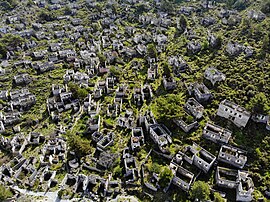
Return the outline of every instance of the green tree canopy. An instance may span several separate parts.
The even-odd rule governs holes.
[[[171,180],[173,176],[173,174],[169,167],[167,166],[165,166],[161,168],[159,178],[160,176],[160,180],[159,183],[161,187],[166,187]]]
[[[8,50],[9,49],[10,49],[22,44],[24,41],[25,40],[21,37],[17,35],[10,34],[6,34],[1,38],[0,39],[0,55],[2,55],[2,57],[5,57]]]
[[[90,153],[91,151],[90,141],[81,137],[82,136],[77,135],[73,133],[68,133],[68,140],[67,142],[70,149],[70,150],[75,151],[78,155],[82,156]]]
[[[265,113],[269,113],[270,109],[269,100],[263,92],[261,92],[257,94],[252,98],[251,99],[247,105],[246,108],[254,113],[265,114]]]
[[[154,44],[150,44],[147,46],[148,56],[152,58],[156,58],[157,56],[157,52],[156,48]]]
[[[3,185],[0,184],[0,201],[2,201],[7,200],[7,199],[12,197],[13,195],[11,191],[3,186]]]
[[[270,13],[270,0],[264,0],[261,7],[261,11],[266,14],[269,15]]]
[[[191,190],[190,193],[191,198],[195,200],[196,199],[198,199],[202,201],[206,201],[206,200],[210,199],[210,189],[207,183],[202,181],[196,181],[193,185]]]
[[[56,19],[56,15],[55,12],[50,12],[44,9],[45,10],[42,10],[39,14],[39,19],[42,21],[52,21]]]
[[[154,102],[153,107],[153,111],[156,116],[157,116],[157,119],[164,120],[169,120],[183,116],[184,112],[183,110],[183,106],[185,102],[185,97],[183,93],[178,93],[180,94],[166,94],[168,95],[158,97]]]
[[[79,85],[72,82],[71,81],[68,85],[69,88],[72,93],[74,98],[76,99],[80,99],[81,101],[85,99],[88,95],[89,94],[87,90],[83,88],[80,88]]]
[[[162,2],[161,0],[161,10],[165,12],[172,13],[174,11],[174,7],[173,3],[167,0],[163,0]]]

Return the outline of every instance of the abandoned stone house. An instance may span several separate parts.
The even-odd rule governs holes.
[[[183,158],[191,164],[195,165],[197,167],[205,173],[209,172],[209,171],[213,165],[216,159],[216,157],[212,154],[195,143],[194,142],[192,146],[187,146],[184,152]]]
[[[173,175],[172,184],[173,184],[178,187],[184,191],[188,192],[190,189],[195,177],[193,173],[178,165],[172,162],[170,164],[170,168],[172,171]]]
[[[172,77],[168,78],[167,79],[164,75],[163,77],[163,78],[162,82],[163,80],[163,85],[165,89],[166,90],[168,91],[173,90],[177,87],[177,83],[176,82]]]
[[[74,70],[67,70],[65,75],[63,76],[65,84],[66,83],[67,83],[72,80],[77,84],[81,86],[82,87],[88,87],[89,77],[88,75],[82,72],[77,71],[76,73]]]
[[[144,139],[144,135],[142,127],[136,127],[132,129],[131,143],[131,147],[132,151],[134,151],[139,150],[141,146],[143,146],[145,140]]]
[[[64,162],[66,158],[66,153],[67,149],[65,140],[64,139],[60,137],[57,137],[53,139],[49,139],[44,147],[43,146],[42,152],[42,156],[40,156],[40,161],[42,165],[49,165],[56,164],[62,162]]]
[[[199,124],[193,117],[186,113],[183,117],[176,119],[173,120],[173,122],[185,132],[187,133],[191,131],[193,129],[197,129],[199,126]]]
[[[119,116],[117,122],[119,127],[131,129],[135,126],[135,118],[133,112],[134,111],[129,110],[125,110],[127,111],[123,114],[119,114],[121,115]]]
[[[16,85],[26,85],[30,83],[31,81],[31,76],[30,78],[29,74],[25,74],[27,73],[23,74],[19,74],[15,76],[14,76],[13,80]]]
[[[203,103],[209,101],[212,97],[212,95],[209,89],[202,83],[198,84],[200,83],[192,83],[188,85],[187,88],[189,95],[194,95],[197,101],[200,101],[198,102]]]
[[[31,93],[30,93],[28,89],[20,89],[22,90],[11,91],[10,94],[11,101],[10,103],[11,109],[17,109],[21,111],[23,111],[28,109],[32,107],[36,102],[36,96]]]
[[[171,133],[166,127],[159,124],[154,124],[149,127],[149,133],[151,138],[157,145],[161,152],[165,153],[169,152],[167,150],[167,146],[168,146],[172,143],[171,134]]]
[[[220,161],[228,164],[241,169],[244,168],[245,164],[246,164],[247,160],[246,152],[238,148],[230,146],[231,145],[222,145],[219,152],[218,156],[218,160]]]
[[[59,85],[52,84],[51,91],[52,91],[52,95],[56,97],[58,97],[61,93],[66,91],[66,88],[62,85],[63,86]]]
[[[201,51],[201,46],[200,42],[196,41],[191,41],[187,43],[187,48],[188,52],[192,53],[190,54],[195,54]]]
[[[218,166],[216,170],[215,179],[217,186],[228,189],[235,189],[236,191],[236,201],[243,202],[249,202],[253,200],[253,198],[252,194],[254,190],[254,185],[251,177],[250,177],[248,172],[232,169],[221,167]]]
[[[230,138],[231,138],[232,132],[226,129],[212,123],[208,122],[204,128],[203,133],[203,137],[215,143],[226,144],[228,143]]]
[[[253,196],[252,194],[254,190],[254,184],[251,177],[250,177],[249,173],[244,171],[239,171],[238,169],[238,177],[239,183],[237,187],[236,194],[236,201],[238,201],[249,202],[253,200]]]
[[[97,149],[98,149],[102,151],[104,151],[107,147],[112,145],[114,141],[114,135],[115,137],[114,133],[110,133],[106,135],[101,138],[97,143]]]
[[[116,102],[115,98],[112,104],[108,104],[107,107],[107,116],[110,117],[115,118],[119,116],[119,115],[122,111],[122,99],[121,99],[117,101]]]
[[[216,69],[212,67],[210,67],[206,69],[204,75],[205,78],[211,82],[213,86],[214,86],[216,82],[218,82],[222,81],[226,79],[226,76],[222,73]]]
[[[99,131],[101,122],[101,118],[100,115],[96,115],[98,116],[93,116],[89,118],[88,123],[88,130],[93,132],[95,131]]]
[[[125,176],[126,180],[127,183],[136,181],[138,179],[139,175],[138,166],[135,157],[134,157],[129,153],[127,147],[123,152],[123,158],[125,173],[124,178]]]
[[[0,93],[0,99],[3,100],[8,100],[8,95],[9,95],[7,90],[1,90]]]
[[[91,116],[94,116],[98,114],[100,110],[100,105],[98,101],[97,102],[93,99],[91,94],[90,93],[86,99],[85,99],[83,104],[83,108],[86,113]]]
[[[188,69],[188,65],[184,59],[180,56],[170,56],[168,59],[168,63],[173,67],[173,71],[174,75],[178,77],[179,75],[180,77],[180,74],[184,72]]]
[[[235,189],[237,188],[238,180],[237,181],[238,172],[237,170],[221,167],[218,166],[216,170],[215,176],[216,182],[216,183],[219,187],[231,189]]]
[[[38,61],[37,63],[32,63],[32,67],[37,71],[37,73],[41,74],[45,72],[50,71],[54,69],[55,69],[56,66],[55,66],[53,62],[47,62],[43,63]]]
[[[198,119],[202,118],[204,109],[204,107],[193,98],[189,98],[186,103],[184,107],[185,110],[197,119]]]
[[[144,100],[144,96],[142,92],[142,89],[140,88],[136,88],[134,89],[133,100],[134,104],[139,107],[143,105]]]
[[[253,51],[252,47],[248,46],[245,46],[240,44],[236,42],[235,43],[229,42],[228,43],[226,47],[226,52],[231,56],[237,56],[241,54],[242,53],[246,54],[245,55],[245,57],[249,57],[253,55]]]
[[[147,79],[151,81],[152,81],[156,79],[158,75],[158,69],[157,65],[152,65],[154,66],[149,67],[147,71]]]
[[[252,120],[257,123],[261,123],[266,124],[266,129],[269,130],[270,130],[270,116],[265,115],[261,114],[253,114],[251,117]]]
[[[117,78],[113,76],[108,76],[106,79],[106,93],[109,94],[114,92],[115,91],[114,87],[116,86]]]
[[[47,50],[42,50],[40,51],[36,51],[32,53],[32,56],[34,60],[42,60],[47,54]]]
[[[146,188],[154,192],[156,192],[160,189],[160,185],[159,183],[160,179],[159,174],[154,171],[149,170],[148,166],[145,164],[149,161],[145,160],[147,161],[141,165],[141,172],[140,172],[143,184]],[[149,155],[151,152],[150,150]]]
[[[21,113],[16,111],[12,111],[8,112],[0,112],[0,122],[1,120],[5,127],[6,126],[11,126],[15,124],[20,122],[21,117]]]
[[[4,121],[0,121],[0,134],[4,132],[5,132],[5,128],[3,122]]]
[[[143,84],[145,85],[141,86],[141,91],[143,92],[141,92],[143,96],[143,99],[148,102],[149,101],[152,99],[153,95],[152,89],[150,85],[148,84]]]
[[[217,113],[218,116],[225,118],[231,121],[238,127],[245,127],[249,120],[251,115],[247,110],[240,106],[234,103],[227,100],[223,100],[219,105],[219,107]]]

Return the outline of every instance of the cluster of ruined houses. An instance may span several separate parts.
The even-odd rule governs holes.
[[[94,174],[87,176],[81,173],[78,174],[80,167],[87,170],[102,173],[112,164],[113,164],[116,158],[115,154],[103,153],[100,155],[99,159],[89,159],[88,161],[80,162],[74,152],[68,152],[66,141],[61,135],[61,134],[65,133],[65,129],[61,127],[54,133],[56,134],[46,137],[39,133],[32,132],[26,137],[19,133],[12,138],[1,137],[0,142],[0,148],[5,151],[9,152],[13,155],[13,159],[0,167],[1,174],[0,175],[1,182],[12,187],[15,186],[20,186],[42,190],[48,190],[51,188],[56,187],[60,190],[70,190],[70,192],[62,194],[61,197],[65,199],[69,199],[73,193],[83,194],[87,197],[98,202],[100,200],[100,196],[105,197],[114,195],[120,193],[120,181],[112,180],[110,176],[106,179]],[[23,151],[40,147],[39,156],[24,157]],[[56,178],[57,170],[51,168],[56,165],[61,165],[60,168],[64,169],[68,172],[63,179]],[[96,186],[97,188],[96,192],[92,192],[92,189]]]
[[[23,88],[19,90],[13,90],[9,91],[5,90],[0,91],[0,99],[8,103],[5,106],[3,105],[0,106],[1,111],[0,114],[0,129],[1,133],[4,133],[6,127],[11,127],[15,125],[20,122],[20,118],[22,113],[26,112],[28,110],[36,103],[36,99],[35,95],[30,92],[27,88]],[[16,131],[20,129],[17,127],[12,128]]]
[[[9,47],[6,60],[2,65],[8,67],[11,62],[14,68],[33,68],[39,75],[55,69],[61,64],[69,64],[73,69],[67,69],[63,77],[64,85],[52,85],[51,94],[47,101],[47,109],[52,119],[57,122],[62,112],[72,109],[78,115],[81,110],[90,117],[87,123],[87,128],[98,153],[98,157],[89,157],[88,161],[81,162],[73,152],[67,152],[66,142],[61,135],[48,139],[37,133],[30,133],[27,138],[21,135],[17,135],[10,139],[1,137],[0,142],[1,148],[12,152],[16,157],[6,165],[1,166],[0,179],[8,184],[13,185],[18,182],[33,187],[38,180],[48,189],[60,183],[55,179],[56,171],[51,170],[49,166],[60,163],[65,163],[68,172],[60,184],[60,189],[83,194],[97,202],[100,196],[109,196],[120,193],[121,181],[113,180],[110,176],[106,179],[94,174],[88,176],[79,172],[81,168],[94,172],[101,173],[112,166],[118,157],[108,151],[109,147],[113,145],[115,136],[114,132],[101,130],[101,118],[99,114],[102,106],[99,99],[107,95],[115,94],[113,102],[106,106],[106,117],[117,118],[117,126],[131,130],[130,145],[123,150],[121,161],[124,169],[125,184],[132,184],[142,177],[144,185],[155,192],[160,188],[158,174],[153,173],[146,179],[147,169],[138,165],[136,157],[131,154],[137,151],[145,144],[145,138],[149,137],[155,145],[159,154],[164,157],[168,157],[168,148],[172,142],[171,133],[167,127],[156,121],[152,113],[148,111],[140,116],[137,121],[132,109],[123,109],[123,103],[128,99],[129,91],[127,84],[121,84],[114,75],[109,75],[95,83],[93,92],[89,94],[82,104],[77,100],[67,86],[68,82],[73,82],[82,87],[90,87],[89,79],[97,75],[103,75],[109,72],[109,65],[115,63],[120,58],[127,63],[135,57],[146,59],[147,69],[147,80],[151,82],[160,76],[157,58],[145,58],[148,44],[154,43],[158,53],[164,52],[169,41],[169,37],[165,34],[169,27],[174,26],[181,30],[180,20],[164,12],[157,12],[157,14],[141,14],[137,19],[132,13],[126,12],[118,14],[108,7],[100,12],[93,10],[88,16],[92,23],[100,21],[102,31],[84,27],[84,23],[82,19],[74,17],[81,5],[76,2],[70,3],[58,0],[52,0],[47,9],[53,11],[68,6],[71,10],[71,14],[60,16],[53,22],[36,22],[29,24],[25,18],[32,11],[24,10],[19,14],[6,14],[2,17],[5,23],[0,25],[0,34],[12,33],[28,40],[21,46]],[[251,201],[254,186],[248,172],[243,170],[247,161],[247,153],[239,148],[228,144],[232,135],[231,131],[209,122],[205,126],[202,136],[206,139],[220,145],[219,155],[215,156],[205,149],[194,143],[173,157],[169,166],[173,173],[171,184],[187,192],[201,173],[208,173],[215,167],[216,186],[236,190],[236,201]],[[35,104],[36,100],[34,95],[26,88],[14,91],[0,91],[0,99],[11,103],[4,109],[0,104],[0,133],[4,132],[6,127],[13,126],[14,133],[20,132],[20,128],[15,126],[20,120],[21,114]],[[198,121],[203,117],[204,105],[212,99],[212,94],[204,83],[192,83],[187,85],[188,92],[190,96],[185,105],[185,115],[173,122],[184,131],[188,132],[199,127]],[[257,114],[253,116],[243,108],[224,99],[220,104],[217,115],[232,121],[237,127],[245,127],[250,118],[254,121],[266,124],[266,128],[270,130],[269,116]],[[224,25],[232,26],[241,22],[241,17],[237,11],[219,9],[218,14],[218,19],[212,16],[203,16],[199,22],[205,27],[210,26],[220,19]],[[138,107],[151,100],[153,96],[152,88],[148,83],[132,89],[132,104]],[[187,50],[190,54],[195,54],[202,50],[199,34],[190,28],[183,31],[188,40]],[[167,58],[168,64],[172,66],[174,76],[178,76],[189,69],[188,65],[180,55],[176,54]],[[230,41],[226,47],[226,52],[233,57],[243,53],[247,58],[253,54],[253,48]],[[205,72],[204,77],[214,85],[225,79],[225,75],[211,66]],[[22,153],[27,147],[43,144],[39,159],[41,166],[36,166],[37,161],[36,157],[24,158]],[[26,86],[32,82],[32,78],[27,73],[15,75],[12,82],[17,86]],[[162,74],[162,84],[166,91],[174,90],[177,86],[177,82],[173,78]],[[125,0],[120,4],[128,10],[135,7],[137,3],[143,4],[147,7],[151,6],[148,2],[140,0]],[[175,12],[188,16],[200,9],[196,7],[186,7],[182,6]],[[249,18],[260,21],[266,17],[261,12],[252,10],[247,13]],[[209,32],[207,39],[211,47],[216,47],[218,43],[218,38]],[[46,0],[35,0],[36,5],[43,8],[47,5]],[[138,22],[139,26],[126,26],[125,20]],[[95,7],[96,1],[87,0],[86,2],[91,9]],[[10,74],[6,69],[0,68],[0,77]],[[141,64],[132,63],[132,67],[135,71],[141,68]],[[24,51],[23,57],[16,55],[15,51]],[[156,0],[154,6],[160,8],[160,1]],[[43,40],[48,40],[48,46],[44,48]],[[99,53],[106,57],[102,63]],[[124,30],[120,29],[119,25],[124,26]],[[31,60],[25,59],[27,55]],[[68,199],[68,195],[62,197]],[[30,38],[34,36],[37,40]],[[113,0],[107,3],[112,4]]]
[[[77,2],[70,3],[64,1],[53,4],[49,4],[48,10],[52,6],[58,5],[54,9],[58,10],[64,6],[68,6],[73,11],[69,14],[57,17],[57,20],[50,22],[29,22],[25,19],[30,11],[26,10],[21,11],[21,15],[11,15],[8,13],[3,16],[3,21],[0,27],[0,33],[4,34],[11,33],[30,40],[21,46],[13,47],[9,47],[9,51],[7,55],[8,60],[18,59],[14,64],[15,67],[31,67],[37,70],[38,74],[58,68],[56,64],[65,62],[72,63],[75,68],[85,68],[90,77],[98,73],[102,74],[107,72],[106,64],[112,64],[119,55],[125,60],[129,60],[135,57],[144,57],[147,52],[147,44],[154,43],[158,52],[163,52],[169,41],[168,36],[162,33],[166,31],[169,27],[174,26],[181,28],[178,17],[176,21],[167,12],[159,12],[156,14],[142,14],[136,19],[132,14],[124,13],[118,14],[114,13],[113,9],[107,8],[100,12],[94,11],[88,16],[92,22],[96,22],[101,19],[102,32],[93,29],[85,27],[82,19],[74,17],[81,6]],[[198,35],[191,29],[184,32],[189,40],[187,44],[187,50],[193,54],[199,52],[202,48],[201,41],[198,41]],[[251,47],[246,47],[235,42],[229,42],[226,47],[227,53],[234,56],[244,52],[246,56],[250,56],[254,53]],[[237,11],[220,9],[217,16],[222,20],[223,24],[238,23],[240,17]],[[168,60],[175,70],[174,73],[178,74],[186,68],[186,62],[178,55],[172,55]],[[177,13],[189,16],[195,12],[199,12],[200,8],[183,6],[178,9]],[[213,24],[218,20],[212,16],[203,16],[200,20],[202,25],[207,27]],[[247,14],[249,18],[257,20],[264,20],[265,16],[261,12],[252,10]],[[148,71],[148,78],[150,79],[155,77],[157,73],[156,65],[151,62]],[[131,20],[137,20],[140,25],[139,27],[125,26],[120,19]],[[137,3],[141,3],[148,7],[148,2],[138,1],[131,3],[127,1],[121,3],[128,8],[134,8]],[[217,41],[217,37],[209,33],[208,38],[210,46],[216,46]],[[107,50],[103,52],[106,62],[105,64],[101,64],[96,54],[102,50]],[[16,56],[15,51],[23,51],[25,56],[31,56],[32,61]],[[40,48],[40,41],[45,40],[49,42],[46,48]],[[74,47],[69,47],[64,39],[67,39],[75,45]],[[125,27],[124,33],[119,30],[119,23]],[[90,1],[86,3],[93,8],[96,2]],[[140,26],[145,27],[151,32],[142,32]],[[153,6],[160,7],[158,0]],[[94,37],[90,38],[88,33],[91,33]],[[38,40],[32,40],[31,37],[35,37]],[[75,47],[78,47],[80,51],[76,51]],[[126,45],[128,41],[132,45]],[[56,42],[49,43],[54,39]],[[86,40],[78,40],[82,38]]]

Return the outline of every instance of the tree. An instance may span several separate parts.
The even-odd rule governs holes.
[[[160,5],[161,10],[168,13],[172,13],[174,11],[174,7],[172,3],[172,2],[165,0],[163,0],[161,3],[161,7]]]
[[[164,74],[166,77],[170,77],[171,75],[171,71],[172,73],[171,68],[166,60],[163,64],[163,68]]]
[[[146,4],[139,4],[136,8],[135,14],[136,12],[137,15],[141,15],[142,13],[147,11],[147,9],[145,5]]]
[[[180,26],[183,31],[188,27],[188,22],[186,17],[182,14],[180,17],[179,22]]]
[[[71,15],[72,14],[72,10],[69,6],[65,6],[64,10],[64,14],[67,15]]]
[[[101,53],[97,53],[97,55],[101,64],[105,64],[106,60],[106,57]]]
[[[110,71],[114,76],[119,77],[121,74],[122,73],[120,69],[115,67],[116,66],[114,66],[110,68]]]
[[[121,169],[120,165],[117,165],[113,170],[114,175],[119,177],[120,176],[122,175],[122,167]]]
[[[153,163],[152,163],[149,169],[150,171],[156,173],[160,173],[162,166],[155,162]]]
[[[246,108],[254,113],[265,114],[265,113],[269,113],[270,110],[269,101],[268,97],[262,92],[261,92],[257,94],[252,98],[250,100],[246,107]]]
[[[44,10],[41,11],[39,15],[39,19],[42,21],[52,21],[56,19],[56,17],[55,12],[48,12],[48,11],[44,9]]]
[[[75,153],[81,156],[85,155],[90,153],[91,151],[90,141],[81,137],[82,136],[77,135],[73,133],[69,133],[67,134],[68,138],[68,142],[67,140],[68,145],[71,150],[77,152]]]
[[[156,48],[154,44],[149,44],[147,47],[148,56],[152,58],[156,58],[157,56],[157,52]]]
[[[193,185],[191,190],[190,193],[191,198],[195,200],[196,199],[198,199],[202,201],[206,201],[206,200],[210,199],[210,189],[207,183],[202,181],[196,181]]]
[[[270,13],[270,0],[264,0],[261,7],[261,11],[266,14],[269,15]]]
[[[217,35],[215,45],[213,48],[218,49],[220,49],[222,45],[222,42],[223,40],[221,35]],[[208,45],[209,45],[209,44],[208,43]]]
[[[269,37],[270,39],[269,34],[266,34],[264,37],[262,43],[263,41],[262,49],[263,51],[268,52],[270,49],[270,42]]]
[[[7,200],[7,199],[12,197],[13,196],[12,192],[8,189],[7,189],[2,185],[0,183],[0,201],[4,201]]]
[[[80,100],[84,100],[88,95],[89,94],[87,90],[84,88],[79,88],[77,92],[78,97]]]
[[[153,110],[158,119],[166,121],[183,116],[184,112],[183,110],[183,106],[185,102],[185,97],[183,93],[178,93],[180,94],[168,94],[165,96],[161,96],[156,99],[153,106]]]
[[[0,40],[0,55],[1,53],[2,57],[5,57],[7,52],[9,49],[13,49],[18,46],[22,44],[24,41],[25,40],[21,37],[17,35],[9,34],[5,34]]]
[[[81,101],[85,99],[88,95],[89,94],[87,90],[83,88],[80,88],[79,85],[72,82],[69,82],[68,86],[70,90],[72,93],[72,94],[75,99],[80,99]]]
[[[160,176],[159,174],[160,179],[159,183],[161,187],[166,187],[173,177],[173,173],[172,172],[168,166],[164,166],[164,168],[163,166],[160,172]]]

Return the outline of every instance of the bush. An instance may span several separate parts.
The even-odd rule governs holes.
[[[225,202],[225,201],[218,192],[215,192],[214,195],[214,202]]]
[[[114,175],[117,176],[121,176],[122,174],[122,167],[121,169],[120,165],[119,165],[115,167],[113,171]]]

